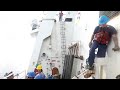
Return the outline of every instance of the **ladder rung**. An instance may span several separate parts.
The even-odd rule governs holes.
[[[60,34],[65,35],[65,32],[61,32]]]
[[[62,38],[64,39],[61,39],[62,44],[63,43],[66,43],[66,39]]]
[[[61,32],[65,32],[65,28],[61,28],[60,30]]]
[[[61,45],[65,47],[67,46],[65,45]]]
[[[61,51],[66,52],[66,49],[62,49]]]
[[[60,29],[65,29],[65,27],[60,27]]]
[[[67,53],[65,52],[61,52],[61,55],[65,55]]]
[[[62,39],[64,37],[65,39],[65,33],[63,34],[62,32],[61,37]]]
[[[60,27],[65,27],[65,25],[61,25]]]
[[[61,23],[60,22],[60,26],[62,24],[62,25],[66,23],[63,22]]]
[[[60,30],[64,30],[65,32],[65,28],[61,28]]]
[[[65,57],[65,54],[62,54],[62,57]]]
[[[60,30],[64,30],[65,32],[65,27],[61,27],[63,28],[60,28]]]
[[[64,39],[65,40],[61,40],[61,43],[65,45],[66,45],[66,40]]]
[[[62,43],[61,47],[62,46],[66,46],[66,43]]]
[[[65,29],[61,29],[60,32],[65,32]]]
[[[65,45],[66,45],[66,41],[65,40],[60,42],[63,43]]]
[[[62,52],[62,54],[66,54],[66,52]]]
[[[64,47],[66,47],[66,45],[61,45]]]
[[[65,52],[67,50],[65,49],[67,48],[60,50]]]
[[[66,48],[66,45],[62,46],[60,47],[62,48]]]
[[[65,36],[65,32],[60,32],[60,34]]]
[[[65,27],[65,25],[61,25],[60,27]]]
[[[66,41],[66,39],[65,38],[61,38],[61,40]]]
[[[66,46],[66,44],[64,42],[62,46]]]
[[[66,47],[62,47],[62,49],[66,49]]]
[[[66,38],[61,38],[61,41],[66,41]]]
[[[61,38],[65,38],[65,36],[61,36]]]
[[[61,42],[66,42],[66,40],[67,39],[63,38],[62,37]]]
[[[60,28],[65,28],[65,26],[60,26]]]
[[[62,51],[62,54],[66,53],[66,51]]]
[[[65,31],[65,28],[64,28],[59,29]]]

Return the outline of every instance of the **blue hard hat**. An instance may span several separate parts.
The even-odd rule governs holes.
[[[99,23],[100,25],[105,24],[111,19],[107,17],[108,16],[102,15],[99,20]]]
[[[37,75],[36,75],[34,79],[45,79],[45,75],[41,73]]]
[[[27,77],[34,78],[36,76],[35,72],[28,72],[27,75]]]

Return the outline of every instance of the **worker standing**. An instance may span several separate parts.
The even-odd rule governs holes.
[[[90,71],[93,71],[94,69],[94,65],[93,65],[95,58],[95,49],[99,48],[98,49],[97,56],[99,58],[104,58],[106,55],[106,51],[108,46],[111,39],[112,38],[113,38],[114,44],[115,45],[113,49],[115,51],[119,51],[120,49],[118,43],[117,33],[116,29],[112,26],[111,25],[107,25],[107,22],[110,20],[107,16],[103,15],[99,18],[99,26],[96,27],[91,38],[89,45],[90,49],[89,54],[89,56],[87,60],[88,64],[86,68],[87,69]],[[86,74],[90,74],[93,72],[90,72]]]
[[[59,16],[59,21],[62,21],[63,13],[64,12],[60,11]]]
[[[38,70],[38,74],[36,75],[34,79],[45,79],[46,78],[44,72],[43,74],[42,66],[40,65],[38,65],[36,69]]]

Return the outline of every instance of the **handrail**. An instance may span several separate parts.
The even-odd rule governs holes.
[[[16,76],[18,80],[19,79],[21,79],[26,76],[26,70],[23,71],[15,75],[14,74],[14,79]],[[23,76],[20,78],[19,78],[18,77],[22,74],[25,73],[25,76]]]
[[[79,79],[81,79],[79,77],[85,74],[86,72],[87,74],[87,70],[82,71],[79,75],[75,75],[76,78]]]

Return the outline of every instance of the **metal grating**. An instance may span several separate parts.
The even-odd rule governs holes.
[[[74,60],[74,55],[65,55],[65,60],[64,64],[63,69],[62,79],[71,79],[71,74]]]
[[[110,19],[111,19],[120,14],[120,11],[100,11],[99,16],[104,15],[108,16]]]

